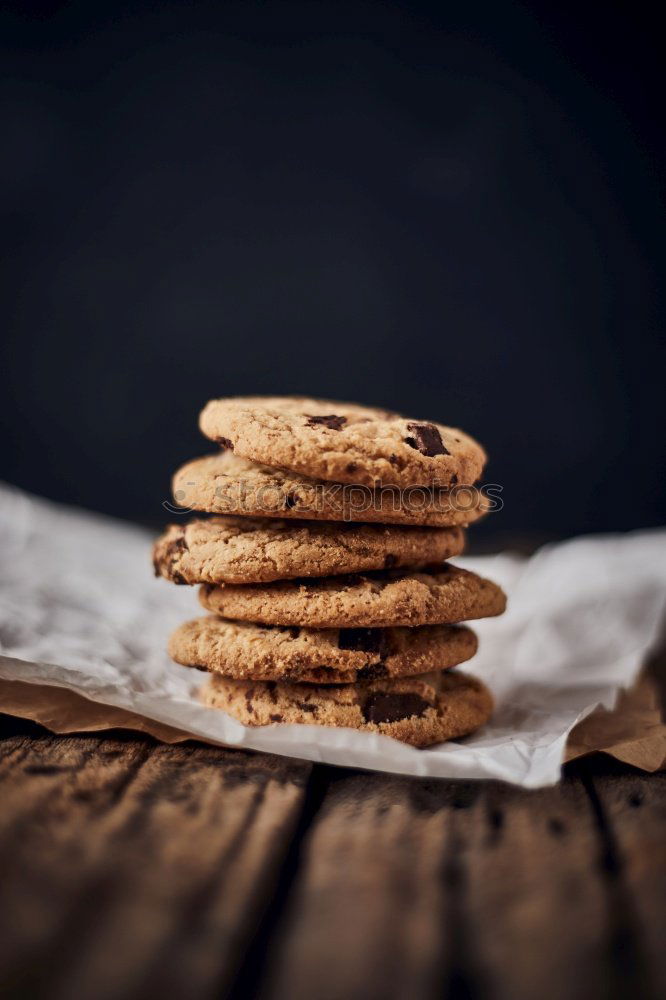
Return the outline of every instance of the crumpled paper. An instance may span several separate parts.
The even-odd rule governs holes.
[[[634,684],[648,652],[658,638],[666,590],[666,530],[576,539],[546,547],[528,559],[509,554],[455,560],[499,582],[509,594],[509,608],[504,617],[473,623],[480,639],[480,652],[464,669],[486,680],[498,702],[492,719],[477,735],[420,751],[381,735],[309,725],[246,727],[219,711],[202,706],[196,694],[206,675],[174,664],[166,653],[167,634],[183,620],[201,613],[193,588],[177,587],[152,576],[149,534],[139,528],[33,498],[12,487],[0,487],[0,654],[0,710],[35,718],[59,732],[127,725],[170,740],[191,736],[212,742],[341,765],[404,774],[458,778],[495,778],[530,788],[556,783],[567,753],[567,738],[576,725],[576,755],[601,748],[629,760],[637,744],[650,770],[658,766],[665,739],[653,696],[645,686],[636,690],[632,713],[611,713],[621,690]]]

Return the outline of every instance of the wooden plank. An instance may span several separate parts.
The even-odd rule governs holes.
[[[503,1000],[658,996],[664,980],[661,947],[665,775],[647,776],[596,761],[572,768],[561,787],[530,792],[490,783],[420,781],[318,768],[304,800],[309,764],[200,746],[157,746],[144,739],[23,737],[20,733],[0,742],[0,979],[5,997],[119,997],[249,995],[288,1000],[463,996]],[[260,923],[279,878],[279,893]]]
[[[93,996],[97,999],[161,995],[194,998],[226,989],[240,963],[249,939],[271,893],[303,803],[310,765],[267,756],[195,745],[159,746],[141,738],[13,738],[5,742],[0,762],[0,869],[0,920],[0,976],[5,996]]]
[[[666,957],[664,947],[664,926],[666,922],[666,772],[648,775],[612,764],[597,762],[595,767],[589,766],[587,774],[598,821],[605,848],[604,865],[608,873],[609,913],[609,937],[613,946],[612,959],[617,979],[631,979],[634,988],[639,976],[641,990],[647,996],[666,997]]]
[[[498,784],[489,785],[474,806],[458,818],[459,865],[464,877],[463,915],[466,922],[466,962],[477,991],[499,1000],[595,1000],[612,996],[612,984],[606,959],[606,894],[598,863],[601,848],[596,825],[584,787],[573,771],[557,787],[528,792]]]
[[[302,869],[264,971],[259,994],[277,1000],[316,997],[320,1000],[446,996],[480,996],[491,998],[589,998],[609,996],[603,875],[599,872],[600,839],[585,789],[577,779],[570,778],[561,786],[531,793],[499,784],[413,781],[377,776],[342,777],[331,788],[305,846]]]
[[[282,928],[278,930],[258,995],[278,998],[327,1000],[400,997],[413,999],[432,994],[439,956],[447,941],[442,937],[443,911],[440,870],[451,836],[447,809],[432,808],[427,796],[424,809],[414,805],[413,795],[419,796],[423,783],[379,775],[357,775],[336,780],[331,786],[305,845],[301,871]]]

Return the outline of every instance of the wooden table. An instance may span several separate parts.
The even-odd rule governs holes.
[[[569,767],[561,786],[529,792],[495,783],[408,779],[342,770],[252,753],[192,744],[167,746],[125,733],[56,738],[33,724],[4,717],[0,743],[0,996],[4,998],[163,998],[262,997],[284,1000],[418,1000],[429,997],[584,1000],[666,996],[663,930],[665,922],[666,773],[648,776],[599,757]]]

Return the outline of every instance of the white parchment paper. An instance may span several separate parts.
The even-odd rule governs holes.
[[[599,704],[612,709],[619,690],[633,682],[659,631],[666,590],[666,530],[579,539],[544,548],[528,560],[507,554],[455,561],[498,581],[509,594],[509,609],[503,617],[472,623],[480,638],[480,652],[464,669],[486,680],[498,703],[492,720],[478,735],[420,751],[380,735],[308,725],[248,728],[219,711],[202,707],[196,696],[205,675],[173,663],[165,652],[168,633],[182,621],[201,614],[194,588],[177,587],[152,575],[149,534],[135,527],[33,498],[11,487],[0,487],[0,674],[1,678],[66,687],[94,701],[123,708],[208,739],[226,744],[335,764],[421,776],[496,778],[531,788],[557,782],[569,730]]]

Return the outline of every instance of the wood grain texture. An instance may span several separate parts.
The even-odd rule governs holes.
[[[619,902],[609,895],[609,878],[595,808],[584,782],[573,772],[559,787],[529,792],[493,783],[424,782],[374,776],[347,777],[333,784],[306,843],[301,871],[265,971],[260,994],[273,1000],[383,998],[460,996],[516,1000],[618,997],[628,984],[620,972],[617,948],[621,947],[609,918],[609,907]],[[639,964],[630,963],[638,995],[649,995]]]
[[[445,903],[441,887],[441,863],[452,846],[452,831],[446,810],[431,809],[431,798],[423,783],[376,775],[358,775],[333,782],[305,845],[302,868],[283,926],[275,941],[265,973],[262,996],[317,999],[396,996],[415,998],[430,994],[435,987],[437,968],[447,958],[448,944],[445,932]],[[448,794],[452,783],[441,783],[444,796]]]
[[[628,989],[640,989],[647,995],[663,998],[666,994],[666,962],[664,958],[664,922],[666,912],[666,772],[650,775],[624,771],[612,763],[602,761],[587,765],[586,778],[595,807],[601,837],[604,847],[603,862],[608,874],[608,914],[609,933],[615,945],[614,952],[615,980],[624,982]]]
[[[604,925],[605,907],[603,876],[598,867],[599,846],[595,822],[585,790],[579,779],[570,773],[560,785],[527,793],[501,784],[489,784],[458,824],[461,857],[459,863],[466,890],[463,898],[466,961],[459,972],[498,1000],[566,1000],[581,1000],[608,996],[609,985]]]
[[[165,746],[134,736],[52,737],[34,725],[9,721],[0,742],[0,994],[7,998],[130,1000],[159,996],[275,1000],[376,1000],[467,997],[473,1000],[602,1000],[663,997],[665,964],[661,938],[665,915],[666,775],[646,776],[598,758],[571,767],[558,787],[529,792],[495,783],[418,780],[345,771],[251,753],[191,744]]]
[[[270,757],[194,745],[158,746],[146,740],[44,737],[34,740],[16,738],[3,745],[0,767],[0,790],[3,806],[0,822],[0,912],[4,917],[0,945],[0,977],[5,995],[64,997],[202,996],[225,988],[241,962],[245,945],[269,897],[302,805],[309,765]]]

